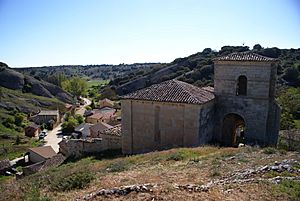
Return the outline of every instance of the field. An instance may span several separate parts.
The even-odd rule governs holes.
[[[285,159],[300,161],[300,155],[294,152],[287,152],[271,148],[262,149],[249,147],[235,148],[222,148],[211,146],[205,146],[196,148],[182,148],[144,154],[128,156],[122,156],[119,152],[88,157],[78,160],[70,160],[59,167],[32,175],[20,180],[10,179],[2,182],[0,188],[3,200],[83,200],[85,195],[95,194],[90,200],[185,200],[281,200],[300,200],[300,180],[284,180],[280,183],[276,184],[267,181],[277,176],[292,177],[300,177],[300,173],[295,171],[291,173],[286,171],[279,173],[273,170],[263,173],[251,173],[258,167],[275,164]],[[151,186],[151,190],[114,195],[97,195],[94,193],[102,189],[111,189],[104,192],[118,192],[118,187],[136,184],[147,184]],[[192,189],[188,190],[177,186],[203,186],[210,182],[235,177],[236,182],[231,182],[213,186],[207,189],[199,190]],[[298,162],[296,168],[300,168]]]
[[[109,80],[90,80],[87,82],[88,88],[91,88],[96,86],[107,85],[109,82]]]

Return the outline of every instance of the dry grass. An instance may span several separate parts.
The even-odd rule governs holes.
[[[3,185],[4,187],[2,198],[9,200],[18,200],[15,193],[10,192],[20,192],[23,200],[38,189],[38,195],[41,199],[50,198],[53,200],[73,200],[86,194],[104,188],[111,188],[125,185],[149,183],[155,183],[160,185],[151,193],[132,193],[126,196],[120,197],[99,197],[95,200],[285,200],[290,199],[289,194],[279,194],[273,193],[271,186],[263,183],[232,186],[227,186],[225,190],[215,187],[207,192],[187,192],[176,190],[173,185],[190,183],[195,184],[204,184],[212,179],[224,176],[234,171],[266,164],[288,158],[295,158],[300,161],[299,155],[289,152],[284,155],[279,153],[273,154],[266,154],[263,150],[252,148],[222,148],[206,146],[197,148],[182,148],[144,154],[128,156],[121,156],[109,159],[89,157],[75,162],[70,162],[59,167],[43,173],[39,173],[18,181],[11,181],[11,185],[7,184]],[[81,189],[59,192],[48,187],[54,182],[73,173],[87,171],[95,177],[92,181]]]

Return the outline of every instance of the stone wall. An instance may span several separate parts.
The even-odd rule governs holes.
[[[85,154],[89,154],[98,153],[107,150],[121,149],[121,136],[107,135],[101,135],[101,138],[83,139],[78,139],[62,140],[59,144],[60,148],[59,149],[60,152],[67,157],[71,156],[75,157],[79,157]]]
[[[210,122],[213,116],[213,108],[214,104],[213,101],[202,105],[158,102],[150,101],[128,100],[122,100],[122,150],[124,154],[140,153],[177,147],[186,147],[195,146],[206,143],[212,138],[212,122]]]

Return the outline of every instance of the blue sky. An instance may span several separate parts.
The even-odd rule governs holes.
[[[179,57],[184,57],[202,50],[207,47],[217,50],[226,45],[240,45],[244,43],[251,48],[258,43],[265,47],[294,48],[300,48],[300,1],[295,0],[180,0],[49,0],[0,0],[0,61],[7,63],[10,67],[78,64],[82,65],[91,64],[111,64],[145,62],[169,62]]]

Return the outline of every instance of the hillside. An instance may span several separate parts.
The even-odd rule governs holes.
[[[90,157],[75,161],[69,161],[57,168],[38,173],[19,180],[11,179],[0,184],[1,196],[2,200],[150,200],[253,200],[299,200],[300,196],[300,162],[299,153],[280,151],[273,148],[262,149],[249,147],[235,148],[209,147],[183,148],[130,156],[112,155],[100,155],[96,157]]]
[[[275,47],[273,48],[263,48],[259,45],[255,45],[252,50],[246,46],[223,46],[220,51],[214,51],[210,48],[206,48],[201,52],[182,58],[177,58],[172,62],[167,64],[163,64],[154,68],[150,71],[139,75],[120,77],[111,81],[110,85],[116,88],[116,92],[121,95],[152,85],[152,84],[175,78],[198,86],[202,86],[213,85],[213,78],[214,68],[212,60],[216,57],[231,54],[229,53],[238,52],[250,51],[273,58],[279,58],[278,75],[278,85],[300,86],[300,49],[280,49]]]
[[[22,113],[25,117],[30,113],[37,113],[40,109],[53,110],[59,109],[63,113],[65,110],[65,106],[64,102],[60,101],[55,98],[50,98],[39,96],[34,95],[30,93],[23,93],[22,91],[9,89],[0,86],[0,160],[5,158],[14,159],[15,157],[19,157],[29,148],[37,145],[40,143],[34,138],[31,139],[25,136],[23,132],[23,126],[14,128],[9,128],[4,126],[4,122],[8,119],[14,119],[16,115]],[[21,142],[18,144],[15,143],[18,138]],[[23,124],[28,124],[27,119]]]
[[[33,77],[28,75],[24,75],[10,68],[3,63],[0,67],[0,86],[3,87],[14,90],[19,90],[25,93],[31,93],[35,95],[42,96],[50,98],[56,98],[64,102],[68,102],[70,103],[72,102],[72,98],[70,94],[66,92],[57,86],[42,80],[39,80]]]
[[[50,80],[52,75],[63,73],[66,77],[77,76],[90,79],[101,79],[103,80],[112,79],[125,76],[133,72],[142,71],[140,72],[147,71],[152,68],[153,65],[156,65],[156,63],[138,63],[134,64],[130,64],[108,65],[72,65],[52,66],[36,67],[16,68],[15,66],[14,70],[29,75],[46,80]]]

